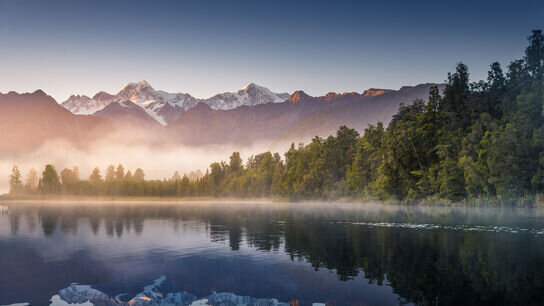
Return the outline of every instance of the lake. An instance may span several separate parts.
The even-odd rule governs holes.
[[[0,305],[23,303],[34,305],[64,305],[68,303],[84,303],[89,296],[99,305],[116,305],[138,300],[144,305],[195,305],[206,302],[217,305],[233,305],[236,301],[256,305],[311,305],[315,303],[327,303],[331,305],[396,305],[401,304],[462,305],[544,305],[544,210],[524,208],[465,208],[390,206],[371,204],[276,203],[140,202],[2,202],[0,208]]]

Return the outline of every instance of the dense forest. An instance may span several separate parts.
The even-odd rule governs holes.
[[[15,166],[10,177],[11,193],[69,194],[74,195],[171,196],[279,197],[293,199],[377,198],[383,200],[413,200],[433,198],[457,201],[469,198],[537,196],[542,192],[544,185],[544,37],[541,30],[533,30],[524,58],[510,62],[505,73],[498,62],[491,64],[487,79],[475,82],[470,82],[468,67],[462,63],[458,64],[454,73],[448,74],[445,89],[441,93],[436,87],[432,88],[427,101],[417,100],[400,108],[387,127],[382,124],[372,125],[365,129],[363,135],[345,126],[340,127],[336,134],[325,139],[316,136],[308,145],[292,145],[283,158],[277,153],[266,152],[249,158],[245,164],[237,151],[232,154],[229,161],[212,163],[204,175],[181,176],[176,173],[171,179],[157,180],[145,180],[142,169],[125,173],[122,165],[108,167],[104,178],[97,167],[86,181],[80,179],[77,169],[64,169],[59,174],[53,165],[46,165],[41,177],[32,169],[23,184],[21,172]]]

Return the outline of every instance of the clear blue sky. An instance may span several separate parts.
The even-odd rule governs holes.
[[[544,1],[494,1],[482,0],[460,1],[162,1],[48,1],[0,0],[0,91],[26,92],[41,88],[61,102],[73,93],[92,95],[101,89],[114,93],[130,81],[146,80],[156,88],[172,92],[187,92],[199,97],[207,97],[215,93],[235,90],[252,81],[280,92],[291,92],[300,88],[312,95],[320,95],[330,91],[361,91],[370,87],[394,88],[425,82],[441,82],[460,60],[468,65],[474,80],[484,77],[491,61],[498,61],[505,66],[512,60],[522,56],[531,28],[544,28]]]

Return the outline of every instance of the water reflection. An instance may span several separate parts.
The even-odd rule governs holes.
[[[202,203],[179,205],[118,205],[93,203],[73,205],[12,204],[0,218],[0,264],[13,278],[0,274],[0,288],[11,288],[11,298],[0,297],[0,303],[15,302],[16,294],[22,294],[21,283],[14,283],[13,279],[21,279],[13,265],[29,265],[37,272],[32,275],[50,272],[65,283],[60,287],[48,289],[53,293],[75,281],[96,285],[105,292],[138,292],[138,286],[158,275],[171,273],[169,286],[176,290],[182,289],[204,297],[214,290],[233,292],[258,297],[276,297],[283,301],[296,301],[302,304],[320,301],[342,304],[364,303],[377,305],[405,303],[428,304],[544,304],[544,238],[541,232],[544,227],[542,210],[514,209],[417,208],[376,206],[288,204],[233,205]],[[59,277],[67,269],[81,269],[70,277]],[[23,283],[35,287],[45,286],[27,279]]]

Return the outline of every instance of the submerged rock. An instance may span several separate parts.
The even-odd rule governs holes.
[[[116,301],[100,291],[95,289],[88,285],[71,284],[69,287],[60,290],[58,296],[63,301],[67,302],[71,304],[81,304],[88,305],[89,301],[93,305],[107,306],[112,305],[117,305]],[[61,301],[60,301],[55,296],[51,298],[52,305],[62,305]]]
[[[233,293],[227,292],[218,293],[214,292],[209,296],[198,299],[196,296],[184,291],[172,293],[163,293],[159,290],[161,285],[166,279],[163,275],[150,285],[144,287],[144,290],[125,303],[118,298],[125,294],[120,294],[113,298],[102,292],[87,285],[72,284],[68,287],[60,290],[58,295],[52,296],[50,306],[69,305],[85,305],[108,306],[130,305],[131,306],[194,306],[207,305],[226,306],[244,305],[247,306],[287,306],[290,304],[281,302],[273,298],[256,298],[248,296],[240,296]]]
[[[208,304],[203,304],[206,305],[229,306],[241,305],[254,306],[271,306],[282,305],[288,306],[288,304],[279,302],[277,299],[263,299],[255,298],[247,296],[239,296],[235,294],[231,293],[219,293],[213,292],[213,294],[205,298],[208,300]]]

